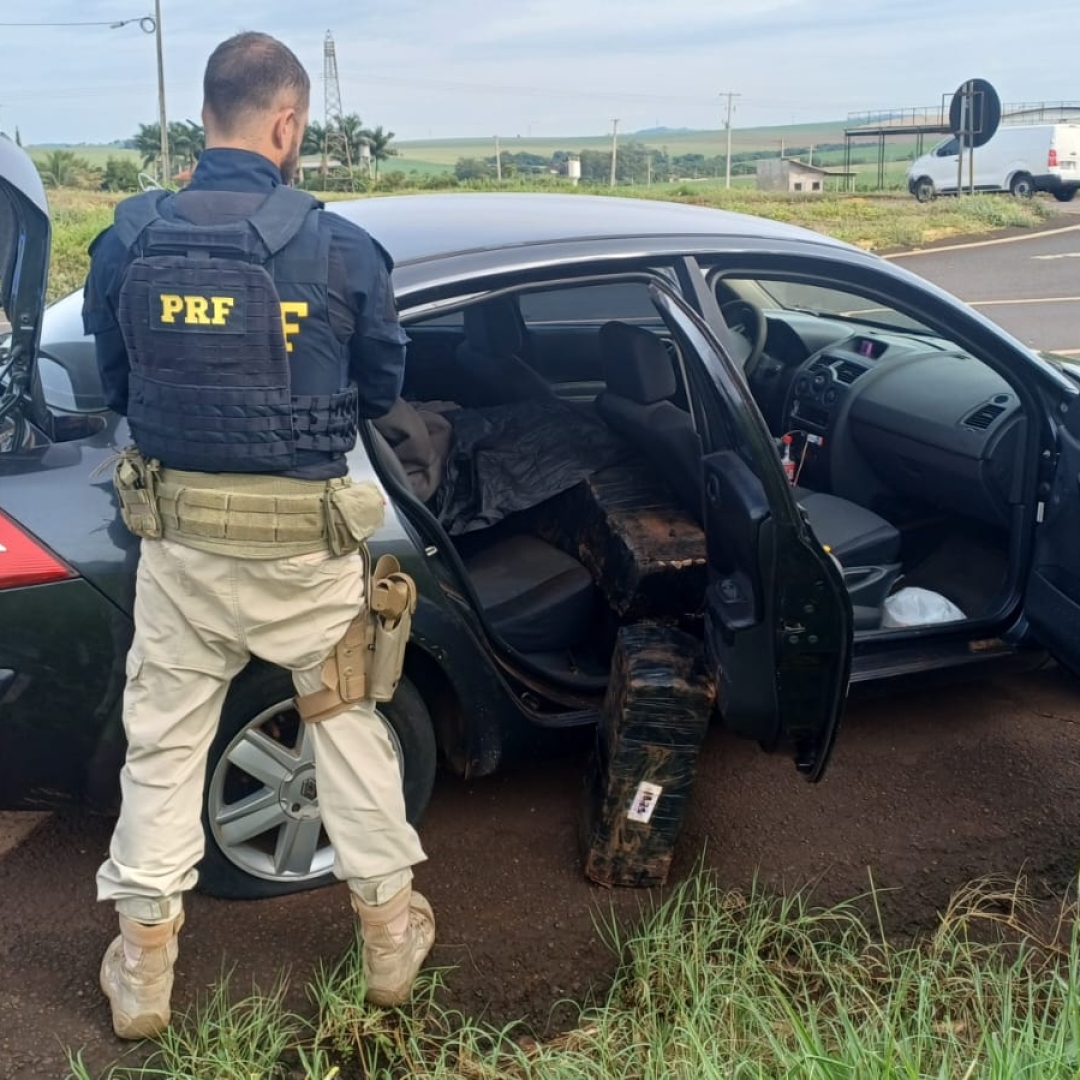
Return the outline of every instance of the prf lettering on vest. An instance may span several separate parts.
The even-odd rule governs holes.
[[[298,320],[307,318],[309,313],[309,304],[305,302],[289,302],[281,301],[282,326],[287,352],[293,352],[293,344],[292,337],[300,332],[301,327]],[[296,321],[289,321],[292,316]]]
[[[229,315],[236,302],[235,298],[227,296],[213,296],[207,297],[196,295],[160,294],[161,308],[161,323],[176,324],[178,315],[183,325],[222,326],[227,324]]]
[[[208,296],[163,293],[159,295],[160,305],[160,323],[175,329],[201,327],[227,327],[237,302],[234,297],[215,295]],[[293,352],[293,339],[301,330],[300,321],[309,317],[309,302],[280,301],[280,309],[282,330],[287,352]],[[236,332],[243,332],[240,326]]]

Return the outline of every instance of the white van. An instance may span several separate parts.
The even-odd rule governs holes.
[[[1029,198],[1039,191],[1048,192],[1061,201],[1070,201],[1080,189],[1080,124],[1041,124],[1037,125],[1003,125],[987,143],[974,151],[974,187],[979,192],[1008,192],[1018,197]],[[909,191],[922,203],[940,194],[957,194],[959,139],[952,135],[912,163],[907,172]],[[964,152],[962,190],[968,190],[969,180],[968,151]]]

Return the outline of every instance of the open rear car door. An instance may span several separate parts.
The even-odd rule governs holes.
[[[26,420],[46,428],[50,420],[42,398],[37,372],[36,357],[45,301],[49,251],[50,225],[44,189],[36,168],[23,150],[6,137],[0,136],[0,315],[11,324],[10,335],[0,334],[0,447],[20,447]]]
[[[790,749],[800,772],[813,782],[821,779],[834,742],[847,694],[853,635],[852,607],[840,570],[812,533],[794,499],[773,440],[739,370],[710,329],[680,298],[653,284],[650,294],[686,358],[698,429],[703,443],[703,514],[707,540],[708,582],[705,609],[705,652],[717,678],[718,706],[727,726],[741,736],[756,739],[766,750]]]

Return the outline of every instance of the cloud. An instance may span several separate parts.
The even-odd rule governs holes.
[[[996,84],[1005,100],[1063,100],[1074,94],[1070,65],[1045,63],[1052,46],[1074,23],[1073,5],[1047,0],[1021,14],[1006,0],[753,0],[592,0],[570,4],[536,0],[372,0],[357,6],[334,0],[311,0],[299,5],[283,0],[163,0],[168,113],[175,118],[198,117],[202,68],[213,45],[238,29],[264,29],[291,44],[313,76],[313,116],[322,113],[322,46],[327,29],[334,31],[345,108],[408,137],[509,134],[590,134],[609,129],[611,117],[620,116],[622,131],[652,125],[719,127],[721,120],[720,90],[738,91],[737,126],[833,119],[861,110],[936,104],[965,78],[982,75]],[[0,28],[0,126],[10,131],[18,123],[25,141],[105,141],[126,136],[157,113],[154,38],[129,25],[116,31],[104,27]],[[137,18],[147,0],[4,0],[0,23]]]

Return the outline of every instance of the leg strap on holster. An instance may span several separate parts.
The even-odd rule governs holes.
[[[321,671],[322,689],[297,697],[294,702],[302,720],[312,724],[343,713],[359,700],[387,701],[392,698],[402,673],[406,646],[417,601],[417,589],[413,579],[401,570],[397,558],[383,554],[367,576],[364,608],[349,625],[344,635],[325,662]],[[364,550],[363,555],[367,568],[371,565]]]

